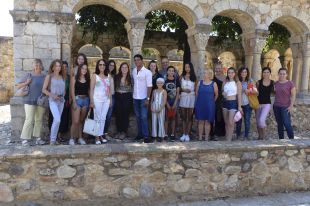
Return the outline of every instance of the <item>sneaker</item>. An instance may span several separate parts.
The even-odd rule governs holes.
[[[160,137],[156,137],[156,142],[162,142],[164,138]]]
[[[78,141],[79,144],[82,145],[86,145],[86,143],[84,139],[83,138],[79,138]]]
[[[50,141],[50,145],[56,145],[56,141]]]
[[[96,146],[97,145],[101,145],[101,141],[100,140],[96,140],[98,141],[95,141]]]
[[[22,142],[22,146],[30,146],[30,141],[28,140],[23,140]]]
[[[46,144],[46,142],[40,138],[37,138],[36,141],[36,145],[42,145]]]
[[[103,143],[104,144],[108,142],[109,141],[105,138],[107,137],[101,137],[100,139],[102,144]]]
[[[140,142],[143,138],[138,136],[134,139],[136,142]]]
[[[190,139],[189,135],[185,135],[184,141],[187,142],[191,141],[190,140]]]
[[[171,142],[175,142],[175,136],[174,135],[170,135],[170,140]]]
[[[69,143],[69,145],[75,145],[75,142],[73,138],[70,138]]]
[[[152,138],[147,137],[145,138],[144,139],[144,143],[152,143]]]
[[[183,142],[185,141],[186,135],[184,134],[180,137],[180,141]]]

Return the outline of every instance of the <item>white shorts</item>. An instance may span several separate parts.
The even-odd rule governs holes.
[[[179,107],[184,108],[194,108],[195,106],[195,95],[181,95],[180,100],[180,102]]]

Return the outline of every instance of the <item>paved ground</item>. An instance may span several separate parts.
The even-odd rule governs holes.
[[[310,206],[310,192],[293,192],[295,193],[277,194],[273,194],[269,196],[263,196],[244,198],[232,199],[220,200],[204,202],[184,203],[171,204],[168,206]]]

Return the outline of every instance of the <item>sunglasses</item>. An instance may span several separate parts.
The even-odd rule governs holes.
[[[99,64],[99,66],[105,66],[105,64]]]

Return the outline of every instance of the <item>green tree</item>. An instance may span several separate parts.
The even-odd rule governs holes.
[[[263,50],[263,53],[266,53],[272,49],[276,49],[278,52],[283,54],[289,47],[289,39],[291,35],[290,34],[288,30],[283,26],[274,22],[269,26],[269,35],[266,41],[266,44]]]

